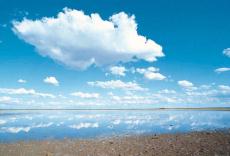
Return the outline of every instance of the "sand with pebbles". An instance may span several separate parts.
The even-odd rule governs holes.
[[[186,155],[193,156],[230,156],[230,131],[226,131],[224,132],[195,132],[183,134],[164,134],[160,135],[140,136],[129,136],[108,138],[94,139],[87,139],[83,140],[75,139],[54,140],[36,141],[22,142],[12,143],[0,143],[0,155],[3,156],[182,156]]]

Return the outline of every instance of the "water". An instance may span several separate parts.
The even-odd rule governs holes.
[[[167,110],[141,111],[136,110],[134,111],[101,111],[97,110],[91,111],[87,110],[83,111],[57,111],[51,110],[53,111],[0,111],[0,142],[7,142],[31,140],[55,139],[72,138],[89,138],[106,137],[126,135],[138,135],[145,134],[143,135],[153,134],[172,133],[196,131],[225,129],[230,128],[230,112],[226,111],[195,111],[175,110],[171,111]]]

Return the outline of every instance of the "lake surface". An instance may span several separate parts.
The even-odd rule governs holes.
[[[68,110],[64,111],[58,110],[37,111],[33,110],[34,111],[0,111],[0,142],[11,142],[16,141],[52,139],[75,138],[89,138],[106,137],[127,135],[131,135],[172,133],[196,131],[211,130],[220,130],[230,128],[230,111],[218,111],[170,110],[160,110],[142,111],[134,110],[136,111],[124,110],[86,110],[82,111],[78,110]]]

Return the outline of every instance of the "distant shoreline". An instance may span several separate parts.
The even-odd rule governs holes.
[[[117,108],[111,109],[79,109],[54,109],[50,108],[38,109],[32,109],[34,108],[28,109],[0,109],[0,111],[47,111],[45,110],[54,111],[58,111],[56,110],[65,111],[72,111],[70,110],[77,111],[148,111],[165,110],[188,110],[201,111],[199,110],[206,111],[230,111],[230,107],[170,107],[172,108],[167,107],[165,108],[145,108],[141,109],[139,108],[121,109]]]

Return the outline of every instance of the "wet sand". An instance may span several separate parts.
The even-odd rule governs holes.
[[[83,140],[75,139],[54,140],[38,141],[21,142],[13,143],[0,143],[0,156],[182,156],[186,155],[193,156],[230,156],[230,130],[222,132],[195,132],[183,134],[164,134],[160,135],[138,136],[129,136],[108,138],[98,139],[87,139]]]

